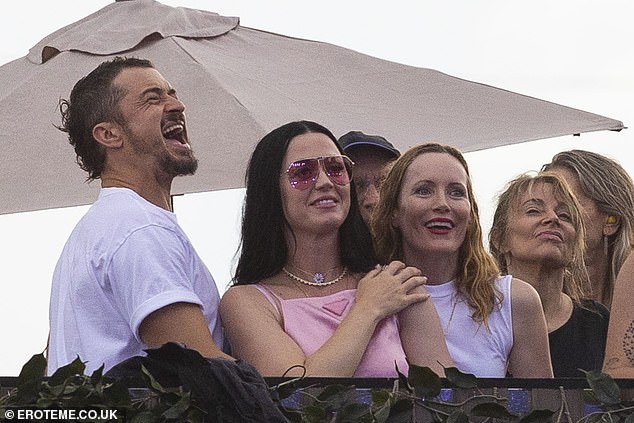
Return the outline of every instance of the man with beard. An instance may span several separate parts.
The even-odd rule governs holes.
[[[209,358],[232,358],[221,351],[222,337],[217,312],[219,295],[215,282],[178,224],[171,208],[170,194],[173,177],[195,173],[198,165],[187,136],[183,103],[177,97],[175,91],[148,60],[118,57],[100,65],[75,85],[69,99],[60,101],[62,123],[59,129],[65,132],[76,153],[79,166],[88,173],[88,180],[101,179],[101,190],[98,198],[74,229],[63,250],[54,272],[50,308],[50,342],[48,354],[49,374],[78,357],[86,363],[87,374],[104,365],[106,371],[125,359],[144,354],[143,349],[158,347],[168,342],[179,342]]]

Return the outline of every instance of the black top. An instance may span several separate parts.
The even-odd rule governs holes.
[[[555,377],[586,377],[579,369],[588,370],[601,370],[604,358],[609,316],[609,310],[603,305],[593,300],[582,300],[582,305],[574,304],[572,314],[569,320],[562,326],[549,334],[550,352],[553,369]]]

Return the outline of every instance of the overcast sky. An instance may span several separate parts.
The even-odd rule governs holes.
[[[325,0],[317,2],[237,0],[215,1],[161,1],[168,5],[210,10],[224,15],[241,17],[241,25],[288,35],[333,43],[381,58],[410,65],[435,69],[454,76],[487,84],[620,120],[627,126],[634,123],[634,55],[631,43],[634,38],[634,3],[626,0],[601,2],[584,0],[535,1],[527,2],[454,0],[450,2],[398,0],[389,1]],[[48,302],[52,271],[66,238],[87,207],[71,208],[0,216],[0,319],[3,323],[3,347],[0,353],[0,376],[15,376],[30,356],[44,350],[48,329]],[[632,133],[631,129],[615,133],[602,132],[538,141],[467,154],[486,232],[490,224],[495,195],[505,183],[521,172],[538,169],[558,151],[574,148],[591,150],[616,158],[634,175],[634,157],[631,153]],[[213,274],[222,293],[230,278],[232,257],[236,247],[242,189],[209,194],[192,194],[176,200],[175,210],[182,225]],[[0,64],[19,58],[46,35],[111,3],[103,0],[12,1],[1,27]],[[11,140],[5,140],[3,148],[11,148]]]

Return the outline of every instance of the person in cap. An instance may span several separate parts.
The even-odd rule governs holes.
[[[372,212],[379,200],[380,186],[388,171],[391,163],[400,156],[400,152],[382,136],[366,134],[360,131],[351,131],[339,138],[339,142],[344,151],[355,163],[355,174],[353,181],[358,195],[357,199],[363,219],[368,225]]]

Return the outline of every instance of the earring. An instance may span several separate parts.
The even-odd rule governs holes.
[[[609,251],[608,250],[608,237],[609,236],[605,235],[603,237],[603,243],[604,255],[607,256],[608,256]],[[612,215],[611,217],[613,217]]]
[[[609,224],[614,224],[618,221],[617,220],[616,216],[611,215],[607,217],[606,223]]]

